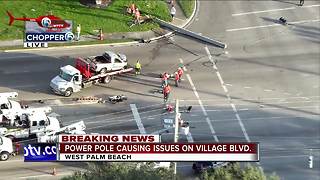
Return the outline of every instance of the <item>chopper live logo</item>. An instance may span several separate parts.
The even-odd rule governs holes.
[[[8,10],[7,12],[9,19],[9,25],[11,26],[15,20],[25,21],[25,28],[24,47],[48,47],[48,42],[67,42],[73,40],[74,36],[72,32],[72,20],[64,20],[59,17],[52,15],[40,16],[36,18],[30,18],[26,17],[18,18],[14,17]]]

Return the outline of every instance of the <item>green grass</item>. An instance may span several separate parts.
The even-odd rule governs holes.
[[[194,5],[195,0],[178,0],[178,2],[180,6],[186,17],[190,17],[192,13],[194,8],[195,8]]]
[[[170,20],[169,11],[165,0],[113,0],[111,5],[110,5],[105,9],[98,9],[88,8],[80,4],[78,0],[22,0],[18,1],[14,0],[0,0],[0,40],[21,39],[23,38],[24,28],[24,21],[14,21],[12,26],[8,26],[9,18],[5,11],[9,10],[16,17],[37,17],[42,15],[46,15],[50,10],[55,15],[64,19],[73,20],[73,27],[75,31],[76,24],[81,24],[82,34],[96,34],[95,30],[103,28],[104,33],[144,31],[159,27],[157,23],[149,23],[129,28],[128,23],[134,18],[124,14],[124,7],[129,5],[131,2],[135,2],[142,15],[148,14],[159,18],[168,21]]]

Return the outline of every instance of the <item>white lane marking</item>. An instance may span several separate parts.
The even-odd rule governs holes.
[[[269,89],[264,89],[265,92],[269,92],[274,91]]]
[[[238,16],[247,15],[254,14],[263,13],[270,12],[283,11],[295,9],[299,9],[295,7],[290,7],[288,8],[272,9],[268,10],[256,11],[249,12],[237,13],[232,14],[232,16]],[[318,4],[314,4],[316,5],[311,5],[299,7],[300,8],[306,8],[319,7],[320,5]]]
[[[186,135],[186,137],[189,143],[193,143],[194,141],[192,136],[190,132]]]
[[[187,76],[187,80],[188,79],[191,86],[195,95],[197,98],[199,104],[204,115],[205,117],[206,115],[206,120],[209,126],[211,132],[216,142],[220,142],[219,141],[216,135],[214,134],[216,134],[214,129],[213,128],[211,121],[209,118],[207,113],[200,98],[199,97],[198,93],[189,74],[185,75]]]
[[[232,16],[240,16],[244,15],[255,14],[269,12],[282,11],[296,9],[295,7],[291,7],[289,8],[274,9],[267,10],[257,11],[248,12],[238,13],[232,14]]]
[[[130,104],[131,109],[135,120],[139,130],[141,134],[146,134],[145,128],[144,127],[141,121],[141,119],[136,106],[135,104]]]
[[[185,66],[183,66],[183,69],[186,73],[187,71],[187,70]],[[180,57],[179,60],[182,65],[183,63],[183,61]]]
[[[253,87],[246,86],[243,88],[248,89],[252,88]]]
[[[215,63],[212,63],[213,66],[212,66],[218,77],[221,85],[225,92],[229,102],[232,108],[239,123],[239,124],[247,142],[251,142],[250,138],[249,137],[242,121],[235,106],[232,102],[232,100],[228,92],[228,90],[224,84],[224,82]],[[207,53],[209,60],[211,61],[210,57],[211,55],[211,54],[207,46],[205,46],[205,50]]]
[[[262,156],[261,155],[260,160],[264,159],[279,158],[289,158],[304,157],[308,157],[308,155],[289,155],[279,156],[275,155],[277,156],[266,156],[268,157],[264,156]]]
[[[267,108],[262,108],[265,110],[272,110],[281,109],[288,108],[288,110],[293,109],[311,109],[316,108],[316,109],[320,107],[320,106],[294,106],[296,107],[291,107],[277,108],[275,107],[274,109],[273,107]]]
[[[224,85],[228,86],[232,86],[232,84],[227,84],[227,83]]]
[[[241,28],[229,29],[225,30],[228,32],[239,31],[244,30],[248,30],[261,28],[270,27],[278,26],[282,26],[282,24],[270,24],[272,25],[268,25],[254,26]]]
[[[265,25],[257,26],[245,27],[241,28],[229,29],[225,30],[228,32],[240,31],[244,30],[248,30],[262,28],[271,27],[280,26],[284,26],[281,24],[273,24],[269,25]],[[320,21],[320,19],[317,19],[313,20],[305,20],[292,22],[288,22],[288,24],[297,24],[311,22],[316,22]]]
[[[313,5],[303,6],[300,8],[306,8],[315,7],[319,7],[320,5],[320,4],[317,4]]]
[[[198,102],[204,115],[205,117],[206,115],[206,122],[208,123],[209,127],[214,139],[215,139],[216,142],[219,142],[219,140],[214,129],[213,128],[211,121],[209,118],[207,113],[200,98],[195,86],[192,80],[190,75],[188,74],[186,74],[188,80],[196,97],[197,97]],[[180,61],[183,65],[183,61],[180,57]],[[184,70],[187,71],[186,67],[184,65]]]

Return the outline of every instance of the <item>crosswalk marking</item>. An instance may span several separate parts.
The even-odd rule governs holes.
[[[137,125],[140,132],[140,134],[146,134],[145,128],[144,127],[141,121],[141,119],[136,106],[135,104],[130,104],[131,109],[135,120]]]

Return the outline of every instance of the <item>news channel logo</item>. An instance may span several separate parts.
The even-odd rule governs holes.
[[[71,32],[62,33],[58,32],[60,33],[26,33],[25,42],[61,42],[70,41],[74,39],[74,34]]]
[[[42,144],[28,144],[24,146],[24,161],[28,162],[41,161],[56,161],[57,159],[57,148],[56,144],[40,143]]]
[[[64,27],[58,26],[62,24],[54,24],[52,20],[46,17],[41,20],[41,23],[42,27],[36,22],[30,21],[26,21],[25,26],[25,38],[24,42],[69,42],[73,40],[74,39],[74,35],[72,32],[72,21],[70,20],[63,20],[63,25],[68,24],[68,26]]]

